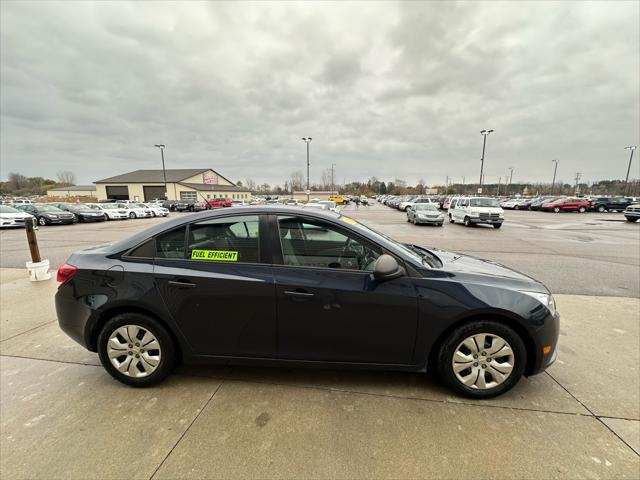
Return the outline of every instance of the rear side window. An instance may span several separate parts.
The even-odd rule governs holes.
[[[156,252],[155,256],[158,258],[184,258],[185,252],[185,239],[186,227],[182,227],[177,229],[166,232],[156,237]]]
[[[250,215],[248,216],[241,216],[218,218],[195,223],[190,225],[188,237],[187,258],[193,260],[238,263],[236,262],[255,263],[259,262],[259,215]]]

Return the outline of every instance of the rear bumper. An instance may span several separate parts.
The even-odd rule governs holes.
[[[62,285],[55,296],[55,305],[59,326],[70,338],[89,350],[89,342],[87,326],[92,315],[93,311],[88,305],[82,303],[70,292],[73,288],[67,285]]]

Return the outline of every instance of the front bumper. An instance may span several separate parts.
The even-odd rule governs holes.
[[[497,224],[501,224],[504,222],[504,218],[487,218],[473,217],[469,217],[469,221],[474,224],[491,224],[489,225]]]
[[[80,217],[83,222],[98,222],[106,220],[104,215],[94,216],[87,216],[83,215]]]
[[[622,213],[624,213],[625,218],[629,219],[633,219],[635,220],[640,219],[640,211],[626,211],[626,210]]]
[[[416,223],[421,224],[443,224],[444,222],[444,217],[423,217],[423,218],[416,216],[415,219]]]
[[[544,371],[556,361],[557,357],[557,352],[560,330],[560,314],[556,311],[554,315],[549,315],[547,319],[537,332],[536,336],[535,347],[537,351],[534,360],[526,375],[532,375],[540,373]],[[549,352],[545,354],[543,349],[546,345],[551,347]]]
[[[45,217],[50,224],[71,224],[76,223],[77,220],[74,218],[53,218]]]

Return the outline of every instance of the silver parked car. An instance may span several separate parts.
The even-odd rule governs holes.
[[[416,203],[407,212],[407,221],[411,222],[415,225],[422,224],[433,224],[442,227],[444,220],[444,214],[437,208],[436,204],[430,203]]]

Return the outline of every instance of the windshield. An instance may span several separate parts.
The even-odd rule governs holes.
[[[336,206],[336,203],[332,201],[322,201],[318,203],[320,203],[325,205],[330,208],[332,208]]]
[[[416,204],[413,208],[417,211],[438,211],[437,207],[433,204],[429,203],[422,203],[420,204]]]
[[[11,207],[4,205],[0,205],[0,213],[22,213],[21,211]]]
[[[499,206],[497,200],[492,198],[471,198],[470,201],[470,206],[473,207],[497,207]]]
[[[37,207],[40,211],[49,212],[62,212],[62,210],[57,207],[48,205],[41,205]]]

